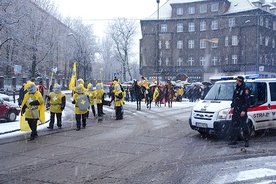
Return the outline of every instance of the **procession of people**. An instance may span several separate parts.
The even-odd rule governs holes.
[[[138,97],[134,89],[134,84],[135,82],[140,89],[142,98],[145,102],[147,108],[151,109],[151,102],[155,102],[155,106],[161,107],[161,104],[166,105],[168,92],[172,93],[170,100],[181,102],[185,92],[185,86],[178,86],[172,83],[172,82],[169,78],[165,84],[158,82],[155,77],[151,83],[143,75],[139,81],[134,80],[132,85],[124,86],[120,83],[119,79],[115,78],[110,86],[109,100],[106,100],[106,94],[104,90],[104,84],[101,82],[97,82],[94,89],[92,83],[88,83],[87,88],[85,86],[85,81],[81,78],[77,78],[73,67],[73,74],[68,89],[72,91],[72,103],[74,106],[74,111],[76,126],[76,130],[79,131],[86,128],[87,122],[89,115],[98,122],[102,122],[104,114],[103,107],[105,105],[109,106],[113,105],[115,113],[115,120],[123,120],[125,99],[128,102],[133,102],[138,99]],[[28,80],[22,87],[18,102],[21,107],[20,127],[21,131],[32,131],[29,140],[33,140],[38,137],[36,129],[39,124],[45,123],[45,111],[49,109],[50,115],[48,130],[53,130],[55,127],[55,122],[58,129],[62,128],[62,114],[66,106],[66,94],[62,93],[62,88],[59,83],[51,84],[48,90],[43,84],[41,79],[38,84]]]

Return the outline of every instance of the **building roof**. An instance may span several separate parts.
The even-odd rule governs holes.
[[[230,2],[230,6],[227,12],[223,13],[225,14],[229,14],[247,11],[257,9],[259,8],[252,3],[261,2],[260,0],[227,0]],[[160,6],[159,11],[159,19],[170,19],[171,17],[172,11],[171,4],[189,3],[200,2],[211,1],[209,0],[167,0],[164,4]],[[157,11],[155,11],[152,15],[142,20],[156,20],[157,18]],[[267,1],[264,3],[262,3],[263,5],[265,4],[271,6],[271,8],[275,6],[270,3],[267,2],[269,0],[265,0]]]

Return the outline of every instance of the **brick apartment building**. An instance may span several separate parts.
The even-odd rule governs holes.
[[[142,38],[140,41],[140,74],[146,77],[150,80],[156,76],[162,81],[176,76],[180,74],[188,76],[190,82],[207,80],[211,77],[222,75],[255,74],[258,73],[262,78],[271,77],[276,77],[276,8],[274,3],[263,0],[168,0],[151,16],[140,21],[141,26]]]

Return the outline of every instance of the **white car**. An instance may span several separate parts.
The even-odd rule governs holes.
[[[11,101],[11,97],[5,94],[0,94],[0,98],[1,98],[5,101]]]

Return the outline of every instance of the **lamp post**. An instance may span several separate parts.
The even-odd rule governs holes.
[[[246,45],[247,43],[246,38],[247,40],[246,35],[245,33],[244,35],[244,75],[246,75],[247,67],[246,54],[247,50],[245,49],[247,49]],[[250,20],[246,20],[245,23],[245,25],[251,22]]]
[[[256,24],[257,22],[256,29],[256,51],[257,49],[256,56],[256,73],[259,74],[259,42],[260,38],[259,33],[259,20],[260,22],[259,18],[259,14],[258,12],[256,17],[257,19]]]
[[[156,75],[157,85],[159,82],[159,58],[160,60],[159,52],[159,26],[160,28],[159,23],[159,8],[160,0],[156,0],[157,4],[157,23],[156,38],[156,43],[157,41],[156,46]]]

